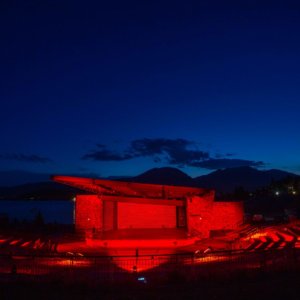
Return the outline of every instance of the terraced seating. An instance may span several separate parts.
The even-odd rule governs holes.
[[[14,253],[21,254],[32,254],[36,252],[53,253],[57,251],[57,244],[50,239],[43,239],[35,237],[28,237],[24,238],[19,236],[2,236],[0,240],[0,254]]]
[[[259,228],[256,226],[250,224],[246,224],[242,226],[239,231],[239,236],[241,237],[245,237],[255,233],[259,231]]]
[[[292,223],[290,224],[283,224],[276,226],[268,226],[260,227],[257,232],[253,231],[248,228],[243,232],[247,234],[244,239],[252,240],[251,244],[244,251],[260,251],[277,250],[293,248],[300,248],[300,223]]]
[[[273,244],[273,242],[272,238],[271,238],[267,236],[266,236],[263,242],[254,249],[259,251],[263,250],[266,250],[268,246],[271,246],[269,245]]]
[[[258,239],[254,239],[252,243],[244,250],[247,251],[252,251],[261,244],[261,241]]]

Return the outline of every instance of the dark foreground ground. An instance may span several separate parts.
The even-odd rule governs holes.
[[[60,299],[101,299],[105,300],[122,299],[169,299],[225,299],[240,300],[281,299],[300,299],[300,272],[292,271],[286,272],[269,273],[264,272],[253,274],[238,273],[228,279],[202,280],[191,282],[185,282],[184,278],[173,277],[167,278],[165,284],[153,285],[150,283],[139,283],[139,282],[123,285],[114,285],[108,286],[101,285],[92,287],[86,284],[81,283],[68,285],[59,281],[55,281],[47,283],[35,282],[24,282],[22,279],[18,278],[11,282],[4,282],[0,283],[0,300],[23,299],[51,299],[55,300]]]

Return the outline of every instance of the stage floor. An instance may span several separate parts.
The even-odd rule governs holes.
[[[182,247],[193,244],[199,239],[195,237],[192,238],[188,236],[186,229],[179,229],[159,228],[157,229],[125,229],[108,231],[103,233],[98,233],[86,238],[86,244],[91,247],[96,247],[110,249],[127,249],[144,248],[142,249],[151,248],[175,248]]]
[[[93,239],[100,240],[158,240],[162,239],[163,240],[168,239],[166,240],[173,239],[184,239],[188,238],[187,229],[180,229],[176,228],[172,229],[166,228],[159,228],[157,229],[124,229],[107,231],[102,233],[97,233],[93,235]]]

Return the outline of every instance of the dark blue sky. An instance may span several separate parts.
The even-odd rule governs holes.
[[[300,95],[300,4],[286,1],[279,5],[262,1],[157,1],[8,1],[1,1],[0,18],[1,45],[0,94],[1,99],[0,120],[0,170],[24,170],[55,173],[96,173],[101,176],[138,174],[152,167],[170,166],[179,167],[192,176],[202,175],[218,168],[246,165],[264,168],[278,168],[300,174],[300,150],[299,127]]]

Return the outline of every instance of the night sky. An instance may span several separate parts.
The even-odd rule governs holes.
[[[19,1],[3,0],[0,5],[1,60],[0,77],[0,137],[0,170],[20,170],[58,174],[96,174],[100,176],[121,175],[136,175],[154,167],[174,166],[195,177],[220,168],[240,166],[252,166],[261,169],[276,168],[300,174],[300,143],[299,134],[300,100],[300,4],[283,1],[278,5],[273,1],[235,1],[135,1]]]

